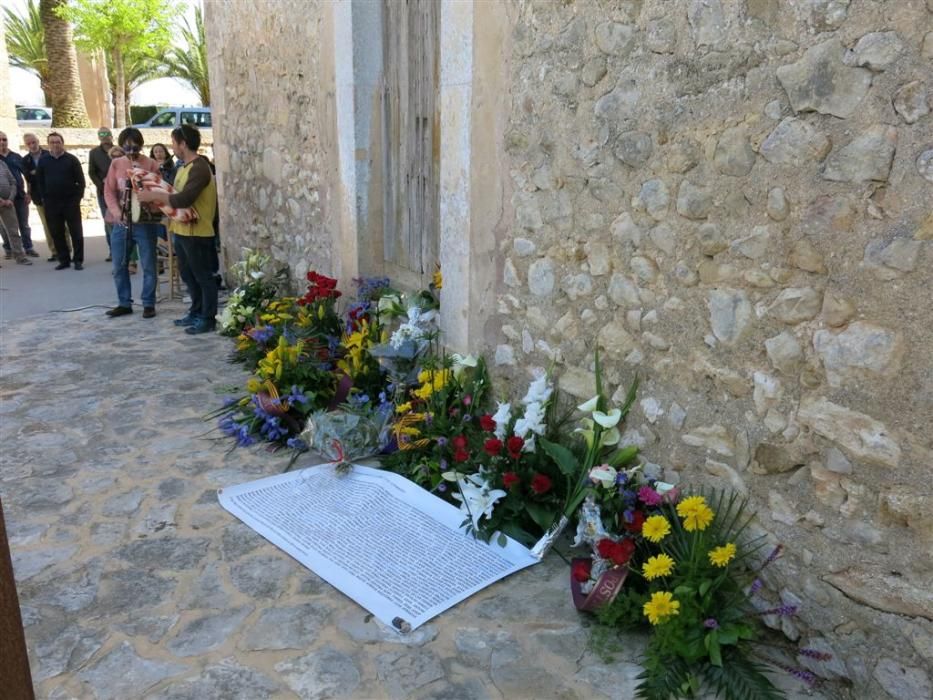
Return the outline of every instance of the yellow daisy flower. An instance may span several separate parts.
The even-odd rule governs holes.
[[[671,532],[670,524],[664,516],[660,515],[652,515],[644,523],[642,529],[642,535],[651,542],[658,543]]]
[[[737,550],[735,543],[726,543],[728,544],[716,548],[710,551],[708,554],[710,562],[715,566],[720,567],[724,567],[735,557]]]
[[[656,625],[670,617],[679,614],[680,602],[673,599],[673,593],[663,591],[653,593],[650,601],[644,604],[643,609],[644,615],[648,617],[649,621],[652,625]]]
[[[712,521],[714,517],[714,512],[707,505],[704,497],[700,496],[693,496],[685,499],[678,504],[676,509],[678,514],[683,520],[684,529],[689,532],[696,531],[702,531],[706,529]]]
[[[650,580],[668,575],[673,571],[675,564],[674,560],[668,555],[663,553],[649,558],[643,566],[643,574],[646,580]]]

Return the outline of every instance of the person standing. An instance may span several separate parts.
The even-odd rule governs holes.
[[[107,207],[104,195],[104,182],[111,164],[110,151],[113,147],[113,139],[111,129],[102,126],[98,130],[99,145],[89,152],[88,165],[88,174],[96,189],[97,201],[104,223],[106,240],[108,247],[108,256],[105,261],[111,261],[112,257],[111,239],[112,231],[112,225],[107,218]]]
[[[0,158],[7,166],[15,178],[17,185],[16,195],[13,199],[14,207],[18,222],[18,228],[26,255],[33,257],[40,257],[34,249],[31,237],[31,231],[28,221],[28,211],[29,197],[26,192],[23,174],[23,159],[18,153],[9,149],[8,137],[4,132],[0,132]],[[8,247],[4,244],[5,256],[8,260],[12,255]]]
[[[16,179],[4,161],[0,160],[0,235],[3,241],[3,245],[9,247],[18,264],[31,265],[32,263],[25,254],[20,236],[13,200],[15,196],[17,186]]]
[[[32,133],[25,133],[23,139],[24,143],[28,149],[26,154],[23,158],[23,172],[27,187],[27,194],[35,206],[43,227],[44,235],[50,254],[47,262],[57,261],[58,257],[53,238],[45,216],[45,211],[41,196],[38,191],[38,185],[36,179],[36,172],[40,158],[49,155],[49,151],[41,147],[38,137]]]
[[[72,154],[65,151],[63,137],[57,132],[49,132],[47,139],[50,154],[40,160],[37,170],[37,180],[39,192],[45,208],[46,218],[52,233],[58,255],[59,263],[55,269],[60,270],[70,268],[73,259],[75,270],[82,270],[84,253],[83,228],[80,209],[80,203],[84,193],[86,182],[80,161]],[[71,240],[71,254],[65,238],[66,226]]]
[[[213,220],[217,205],[216,183],[207,159],[198,154],[201,138],[199,131],[193,126],[186,124],[172,130],[172,149],[182,163],[176,174],[174,186],[177,192],[170,195],[165,191],[151,190],[139,193],[139,201],[168,205],[177,209],[191,207],[199,214],[195,221],[184,223],[171,219],[168,232],[173,238],[180,274],[189,292],[191,303],[188,313],[173,323],[178,326],[186,326],[185,332],[194,335],[213,331],[216,324],[218,289],[212,273],[211,248],[214,244]]]
[[[154,159],[159,165],[159,173],[163,180],[173,186],[177,167],[174,158],[163,144],[157,143],[150,150],[150,158]]]
[[[134,220],[131,203],[127,198],[131,195],[130,169],[136,167],[157,174],[160,164],[140,153],[144,142],[141,132],[130,126],[119,133],[118,142],[125,155],[111,161],[103,189],[108,218],[113,225],[111,237],[112,244],[113,274],[118,300],[118,305],[105,313],[112,318],[132,314],[132,288],[129,272],[132,245],[135,241],[143,271],[143,285],[141,295],[143,306],[143,318],[151,318],[156,315],[155,306],[157,282],[157,247],[158,227],[162,214],[153,207],[141,206],[139,220]],[[142,202],[141,193],[137,193],[137,199]]]

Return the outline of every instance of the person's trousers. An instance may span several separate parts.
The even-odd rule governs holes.
[[[118,299],[118,305],[124,307],[132,307],[132,287],[128,267],[131,258],[130,249],[134,243],[138,250],[143,274],[143,283],[141,295],[143,307],[154,307],[156,302],[156,291],[158,282],[157,269],[157,255],[156,244],[158,233],[158,226],[154,224],[134,224],[132,228],[132,240],[129,240],[127,225],[117,224],[112,228],[111,241],[112,268]]]
[[[23,246],[26,251],[33,249],[33,243],[31,237],[31,229],[29,225],[29,216],[28,207],[24,196],[18,196],[13,200],[19,225],[19,230]]]
[[[105,198],[102,191],[97,191],[97,200],[103,221],[104,219],[104,225],[106,241],[108,246],[108,250],[111,250],[111,238],[114,225],[107,222],[106,218],[107,216],[107,208]]]
[[[80,209],[80,199],[76,198],[65,200],[55,200],[47,198],[44,204],[46,219],[49,225],[58,255],[59,261],[64,264],[68,264],[72,261],[83,264],[84,256],[83,226]],[[71,253],[66,238],[66,226],[71,242]]]
[[[36,209],[43,227],[44,236],[51,256],[57,257],[57,250],[46,218],[44,206],[36,204]],[[66,244],[68,242],[66,236]]]
[[[174,247],[181,278],[187,287],[191,302],[188,314],[192,317],[199,317],[211,325],[215,323],[218,301],[218,290],[212,267],[213,263],[212,250],[215,244],[213,237],[189,236],[172,234]]]
[[[0,207],[0,236],[2,236],[4,249],[12,251],[13,255],[18,259],[25,257],[24,251],[18,226],[18,221],[14,207]]]

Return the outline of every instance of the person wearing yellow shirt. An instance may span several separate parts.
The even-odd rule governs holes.
[[[170,219],[169,231],[176,252],[180,275],[187,288],[191,301],[188,313],[182,318],[174,321],[175,325],[186,327],[185,332],[192,335],[210,332],[215,329],[218,300],[218,289],[213,269],[213,257],[211,248],[214,244],[213,220],[217,205],[216,183],[207,159],[198,154],[201,138],[199,131],[191,125],[185,124],[173,130],[171,135],[173,152],[182,164],[177,171],[174,184],[176,192],[170,195],[163,191],[151,190],[138,193],[139,201],[170,205],[175,208],[194,208],[198,215],[196,220],[186,224]]]

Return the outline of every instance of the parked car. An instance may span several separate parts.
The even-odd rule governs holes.
[[[144,123],[132,125],[138,128],[151,128],[172,129],[187,123],[201,129],[212,128],[212,117],[210,108],[204,107],[168,107],[160,111]]]
[[[26,106],[16,106],[16,114],[18,125],[22,127],[51,127],[52,119],[52,109],[48,107]]]

